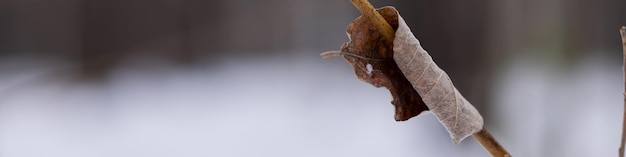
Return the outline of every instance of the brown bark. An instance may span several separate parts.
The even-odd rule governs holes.
[[[472,135],[483,147],[486,150],[493,156],[496,157],[509,157],[511,156],[490,134],[487,130],[483,128],[482,130]]]

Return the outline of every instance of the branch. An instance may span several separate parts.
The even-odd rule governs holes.
[[[493,157],[511,157],[511,156],[490,134],[484,127],[482,130],[472,135]]]
[[[393,42],[395,34],[395,32],[391,26],[376,10],[367,0],[350,0],[353,4],[363,15],[382,35],[388,42]]]
[[[621,36],[622,34],[622,50],[624,51],[622,55],[624,56],[624,67],[622,67],[624,70],[624,117],[623,115],[624,118],[622,126],[622,142],[620,146],[619,147],[619,157],[624,157],[624,143],[626,143],[626,98],[626,26],[622,26],[622,29],[619,30],[620,34]]]

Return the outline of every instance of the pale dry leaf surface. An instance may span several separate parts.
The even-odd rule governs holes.
[[[448,75],[436,65],[429,54],[423,49],[418,40],[413,34],[401,16],[398,13],[398,27],[395,34],[393,49],[394,54],[393,58],[402,72],[422,98],[423,101],[429,109],[445,127],[449,133],[454,144],[457,144],[465,138],[479,131],[483,128],[483,119],[479,112],[466,100],[454,86]]]

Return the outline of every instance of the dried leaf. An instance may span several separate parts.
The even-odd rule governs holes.
[[[363,17],[356,18],[348,27],[347,31],[350,41],[342,45],[342,50],[322,53],[323,58],[340,55],[353,67],[358,78],[377,87],[386,87],[394,97],[392,103],[396,108],[396,121],[403,121],[420,114],[423,111],[430,109],[449,132],[453,143],[457,144],[463,139],[481,130],[483,126],[483,119],[476,109],[456,90],[447,74],[437,66],[429,55],[421,46],[404,21],[393,7],[384,7],[377,10],[393,28],[397,29],[393,43],[385,41],[384,37]]]
[[[393,57],[399,68],[413,86],[414,89],[422,96],[422,100],[445,127],[450,134],[454,144],[458,144],[463,139],[481,130],[483,126],[483,119],[479,113],[459,92],[454,86],[447,74],[434,63],[431,57],[421,46],[417,38],[411,32],[404,20],[398,14],[398,27],[395,34],[394,44],[393,49],[394,53]]]
[[[392,103],[395,107],[395,121],[404,121],[419,114],[427,109],[420,96],[413,88],[409,81],[406,79],[394,61],[392,52],[393,46],[390,42],[386,42],[382,35],[363,17],[358,17],[348,26],[347,31],[350,41],[342,45],[341,51],[334,51],[322,53],[322,57],[325,58],[336,55],[343,55],[345,61],[352,65],[358,78],[363,81],[371,84],[376,87],[386,87],[390,92],[393,98]],[[390,23],[394,29],[397,28],[397,11],[392,7],[384,7],[378,10],[386,19]]]

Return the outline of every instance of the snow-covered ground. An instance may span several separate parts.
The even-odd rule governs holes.
[[[623,94],[624,86],[621,63],[607,57],[591,53],[583,60],[576,64],[565,66],[526,57],[521,57],[516,61],[512,62],[500,72],[492,95],[494,111],[501,128],[493,133],[502,136],[503,144],[511,148],[511,153],[518,156],[574,156],[578,157],[601,156],[616,156],[620,141],[623,109]]]
[[[199,63],[193,66],[183,66],[143,62],[128,62],[113,70],[108,77],[97,81],[79,81],[62,72],[72,66],[59,61],[51,61],[28,57],[3,58],[0,62],[0,157],[62,157],[211,156],[246,157],[253,156],[311,156],[373,156],[413,157],[418,156],[441,157],[462,156],[479,157],[490,156],[470,137],[457,146],[453,146],[447,132],[429,112],[405,122],[394,122],[390,93],[385,89],[377,88],[356,79],[350,66],[338,57],[322,61],[315,51],[307,54],[284,57],[249,57],[245,58],[227,57],[215,62]],[[600,59],[592,59],[571,72],[555,73],[540,65],[514,62],[499,73],[493,95],[498,126],[486,126],[514,156],[609,156],[617,154],[621,124],[622,101],[621,68]]]

